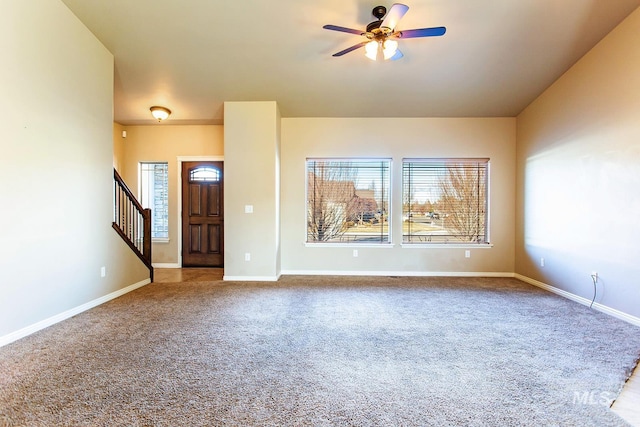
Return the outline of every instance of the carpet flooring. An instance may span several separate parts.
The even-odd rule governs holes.
[[[640,328],[510,278],[323,277],[284,276],[276,283],[204,281],[181,283],[153,283],[0,349],[0,426],[289,426],[625,426],[625,422],[609,409],[640,356]]]

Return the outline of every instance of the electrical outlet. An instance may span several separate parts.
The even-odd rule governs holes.
[[[359,250],[355,249],[353,251],[353,257],[358,257],[359,255],[358,251]]]
[[[251,254],[249,253],[245,253],[245,258],[244,256],[245,261],[250,261],[251,259]]]
[[[591,274],[591,276],[595,284],[598,280],[598,275],[597,271],[592,271]]]
[[[471,255],[470,250],[465,250],[465,258],[470,258]]]
[[[545,260],[542,256],[540,259],[540,266],[543,267],[545,266]]]
[[[106,277],[106,268],[104,265],[102,268],[101,266],[100,274],[102,278]]]

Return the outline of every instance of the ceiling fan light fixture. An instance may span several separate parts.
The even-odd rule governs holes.
[[[151,113],[154,118],[160,122],[167,119],[171,113],[171,112],[168,108],[160,106],[151,106],[150,109]]]
[[[385,60],[391,59],[396,54],[398,47],[398,42],[394,40],[392,40],[386,39],[382,45],[383,51],[383,55]]]

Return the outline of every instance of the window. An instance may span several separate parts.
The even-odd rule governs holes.
[[[140,163],[140,189],[139,193],[141,205],[145,208],[150,208],[152,211],[151,227],[152,231],[152,239],[159,240],[168,240],[168,163],[146,163]]]
[[[198,167],[189,171],[189,180],[191,181],[220,182],[220,170],[216,168],[207,166],[205,167]]]
[[[306,163],[307,191],[307,243],[386,243],[390,242],[388,218],[389,202],[390,159],[308,159]]]
[[[488,228],[488,181],[489,159],[403,159],[403,243],[461,243],[484,244],[489,243]]]

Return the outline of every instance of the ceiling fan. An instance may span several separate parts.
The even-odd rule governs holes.
[[[440,36],[444,35],[446,31],[446,27],[438,27],[406,30],[397,32],[396,27],[401,18],[407,13],[409,7],[403,4],[395,3],[391,7],[388,13],[384,6],[377,6],[372,11],[372,15],[378,19],[368,24],[365,31],[358,30],[334,25],[323,25],[324,29],[343,32],[365,36],[367,40],[350,47],[334,54],[331,56],[338,57],[365,46],[365,56],[375,61],[380,56],[386,60],[396,60],[402,58],[403,54],[398,49],[398,42],[394,39],[399,39]]]

